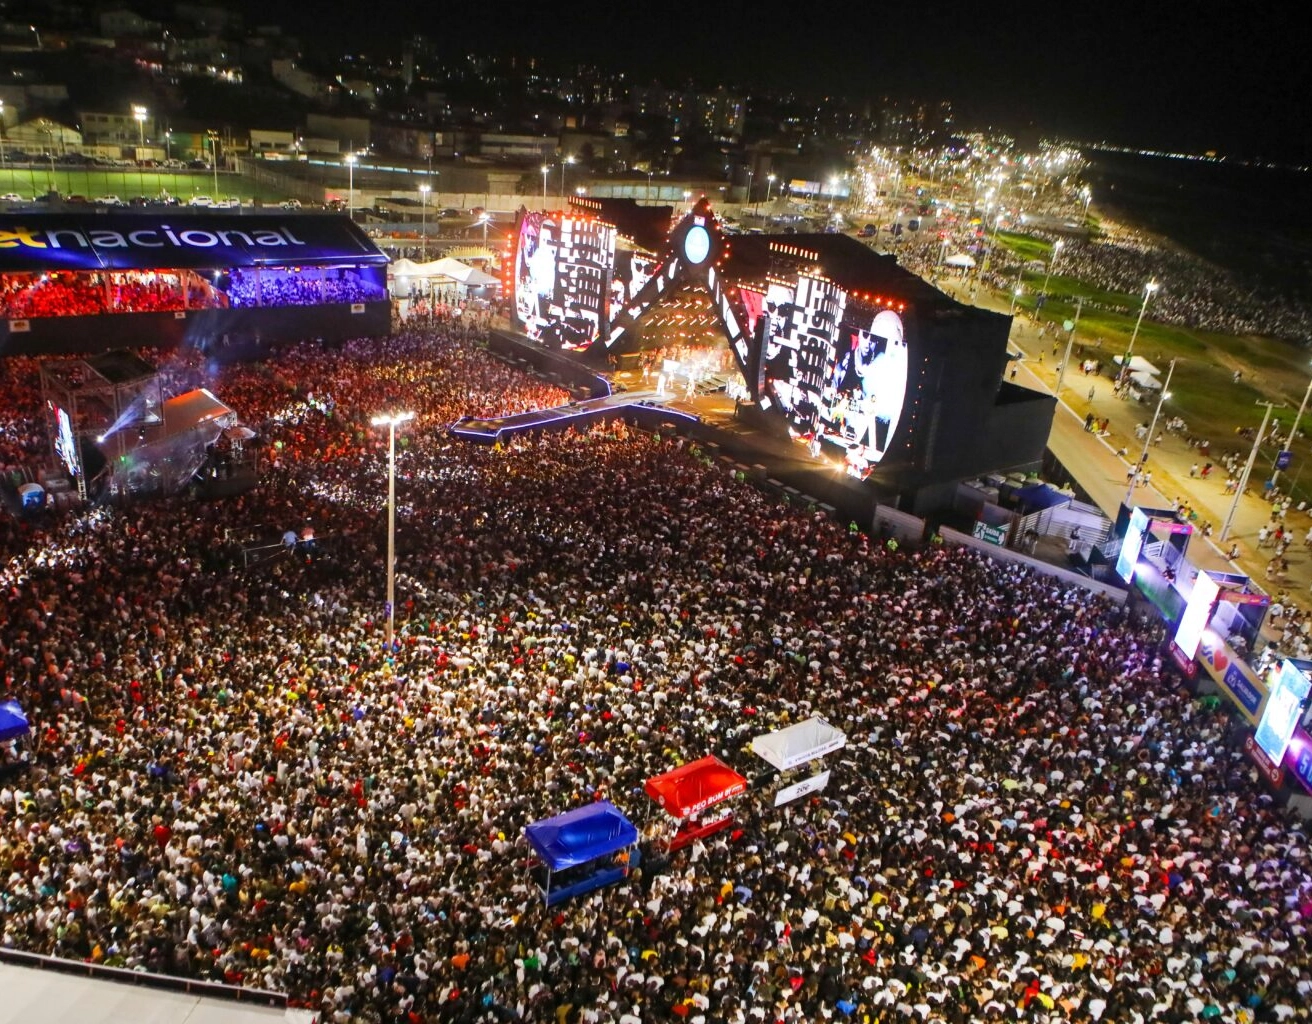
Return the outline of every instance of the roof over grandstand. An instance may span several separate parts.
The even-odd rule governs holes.
[[[256,268],[261,267],[387,264],[387,258],[350,218],[340,214],[224,213],[182,210],[171,212],[0,213],[0,274],[17,272]]]

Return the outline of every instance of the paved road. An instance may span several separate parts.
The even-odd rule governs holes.
[[[1273,553],[1271,547],[1257,549],[1257,532],[1271,517],[1272,506],[1259,496],[1267,467],[1259,457],[1246,494],[1241,497],[1227,542],[1222,546],[1219,534],[1234,497],[1224,494],[1225,473],[1214,453],[1249,444],[1232,437],[1211,437],[1214,467],[1209,480],[1189,476],[1190,466],[1203,461],[1182,435],[1167,433],[1163,425],[1168,416],[1165,408],[1157,430],[1165,436],[1160,446],[1150,446],[1148,468],[1152,470],[1153,486],[1146,495],[1144,487],[1135,488],[1136,503],[1163,508],[1179,497],[1198,511],[1198,524],[1209,521],[1215,526],[1211,541],[1196,533],[1190,547],[1190,559],[1205,569],[1239,569],[1272,594],[1286,588],[1298,605],[1311,605],[1312,551],[1303,541],[1312,525],[1312,516],[1292,510],[1285,521],[1296,537],[1286,554],[1290,567],[1286,581],[1268,580],[1265,569]],[[1073,370],[1067,371],[1048,446],[1097,505],[1113,518],[1127,491],[1126,477],[1131,461],[1139,459],[1144,443],[1134,437],[1135,424],[1150,422],[1155,406],[1115,398],[1109,378],[1084,375],[1073,357]],[[1016,382],[1050,392],[1055,386],[1057,365],[1065,351],[1064,332],[1057,355],[1053,356],[1053,331],[1041,338],[1038,327],[1020,316],[1012,324],[1011,343],[1023,356]],[[1099,437],[1082,429],[1087,413],[1110,420],[1107,438]],[[1003,298],[981,288],[975,298],[978,305],[1005,313],[1007,304]],[[1239,558],[1232,564],[1224,557],[1232,542],[1239,545]],[[1206,424],[1189,424],[1191,433],[1207,437]],[[966,302],[970,296],[949,283],[946,290]],[[1259,409],[1254,414],[1254,428],[1261,421]],[[1105,363],[1113,353],[1107,351],[1101,357]]]

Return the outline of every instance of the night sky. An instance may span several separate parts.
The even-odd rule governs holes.
[[[266,0],[252,5],[252,21],[276,20],[306,40],[399,48],[405,35],[423,31],[446,53],[501,52],[586,61],[672,82],[694,75],[701,82],[790,89],[808,94],[952,100],[960,122],[968,126],[992,124],[1026,136],[1045,132],[1152,148],[1216,151],[1300,162],[1312,161],[1306,104],[1312,91],[1297,5],[1268,3],[1122,4],[1008,3],[974,4],[770,2],[674,3],[571,0],[567,3],[443,5],[380,0],[336,8],[332,18],[297,0]]]

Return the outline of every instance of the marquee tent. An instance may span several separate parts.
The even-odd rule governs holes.
[[[730,768],[714,756],[708,756],[647,780],[644,786],[645,792],[673,817],[679,819],[689,818],[707,808],[744,792],[747,787],[747,779]]]
[[[1132,373],[1143,373],[1151,375],[1156,375],[1160,374],[1160,370],[1154,365],[1147,360],[1140,356],[1132,356],[1129,363],[1129,368]],[[1114,355],[1112,360],[1117,366],[1121,366],[1124,361],[1124,357],[1120,355]]]
[[[9,741],[30,735],[30,727],[28,719],[17,702],[11,700],[0,703],[0,741]]]
[[[819,717],[813,717],[806,720],[773,732],[756,737],[750,742],[752,751],[780,771],[788,771],[846,746],[846,735]]]
[[[626,874],[626,866],[603,867],[562,887],[552,888],[553,874],[558,871],[582,866],[636,845],[638,840],[637,829],[616,806],[606,801],[599,801],[529,825],[525,829],[525,839],[547,869],[546,884],[540,887],[548,906],[617,881]]]
[[[525,828],[525,835],[530,845],[546,866],[554,871],[583,864],[633,845],[637,842],[637,829],[616,806],[606,801],[599,801],[529,825]]]
[[[964,268],[972,268],[976,265],[974,258],[967,254],[963,253],[957,253],[947,257],[944,262],[949,266]]]

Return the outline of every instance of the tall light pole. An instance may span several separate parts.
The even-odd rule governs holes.
[[[5,131],[4,108],[4,101],[0,98],[0,167],[5,167],[4,140]]]
[[[1143,300],[1129,344],[1126,352],[1124,369],[1128,370],[1135,342],[1150,298],[1159,286],[1153,279],[1145,284]]]
[[[394,635],[395,577],[395,443],[396,427],[413,419],[415,414],[410,410],[386,415],[376,415],[371,420],[371,424],[376,427],[387,426],[389,430],[388,487],[388,532],[386,624],[386,643],[389,650],[392,648]]]
[[[426,245],[427,241],[426,226],[426,215],[429,191],[431,191],[431,186],[427,184],[421,184],[418,188],[421,195],[422,212],[421,213],[421,262],[426,262]]]
[[[355,153],[349,153],[343,158],[348,168],[348,201],[347,208],[348,216],[353,220],[354,193],[353,180],[353,170],[357,159]]]
[[[1249,458],[1243,470],[1230,507],[1220,533],[1220,541],[1224,542],[1228,537],[1230,529],[1238,507],[1239,501],[1245,490],[1262,441],[1265,434],[1267,424],[1275,403],[1269,402],[1258,402],[1259,405],[1265,405],[1266,409],[1262,423],[1255,438]]]
[[[133,104],[132,109],[132,115],[138,124],[139,134],[139,147],[144,149],[144,125],[148,115],[147,107]]]
[[[1292,450],[1292,446],[1297,435],[1298,429],[1307,406],[1310,397],[1312,397],[1312,379],[1311,379],[1301,402],[1288,438],[1288,442],[1286,448]],[[1279,478],[1280,471],[1278,468],[1274,470],[1272,477],[1273,482]]]
[[[767,194],[765,198],[767,209],[770,201],[772,187],[776,179],[776,175],[770,172],[767,176]]]
[[[573,155],[567,155],[562,159],[560,168],[561,170],[561,189],[560,198],[562,210],[565,206],[566,166],[575,163],[575,159]]]
[[[487,211],[483,211],[479,216],[478,221],[482,225],[483,233],[483,246],[485,250],[487,246],[487,237],[489,218]]]
[[[1083,218],[1087,222],[1088,213],[1091,201],[1091,188],[1087,185],[1082,188],[1081,194],[1084,201],[1083,206]]]
[[[1063,360],[1059,368],[1054,392],[1054,396],[1059,399],[1061,390],[1071,355],[1074,334],[1078,324],[1082,310],[1083,297],[1077,297],[1076,312],[1068,335],[1068,339]]]
[[[213,199],[218,200],[217,163],[217,150],[218,132],[215,130],[208,130],[206,136],[210,142],[211,148],[211,159],[213,178]]]
[[[1048,263],[1044,285],[1042,291],[1042,300],[1046,303],[1048,295],[1048,289],[1054,266],[1057,260],[1063,243],[1060,238],[1054,242]]]
[[[1154,435],[1163,404],[1170,396],[1169,388],[1172,375],[1177,361],[1173,358],[1169,365],[1168,374],[1157,404],[1148,433],[1145,437],[1142,452],[1138,463],[1133,467],[1125,501],[1126,506],[1130,505],[1133,495],[1133,491],[1139,472],[1146,463],[1150,444]]]
[[[543,192],[543,206],[545,211],[547,203],[547,178],[549,171],[549,165],[543,164],[541,168]]]
[[[1014,317],[1017,300],[1022,293],[1021,280],[1024,268],[1023,263],[1018,269],[1015,282],[1013,286],[1011,302],[1009,310],[1009,315]]]
[[[746,205],[750,208],[752,200],[752,188],[754,176],[754,168],[749,168],[747,173],[748,177],[747,193],[746,198]]]

